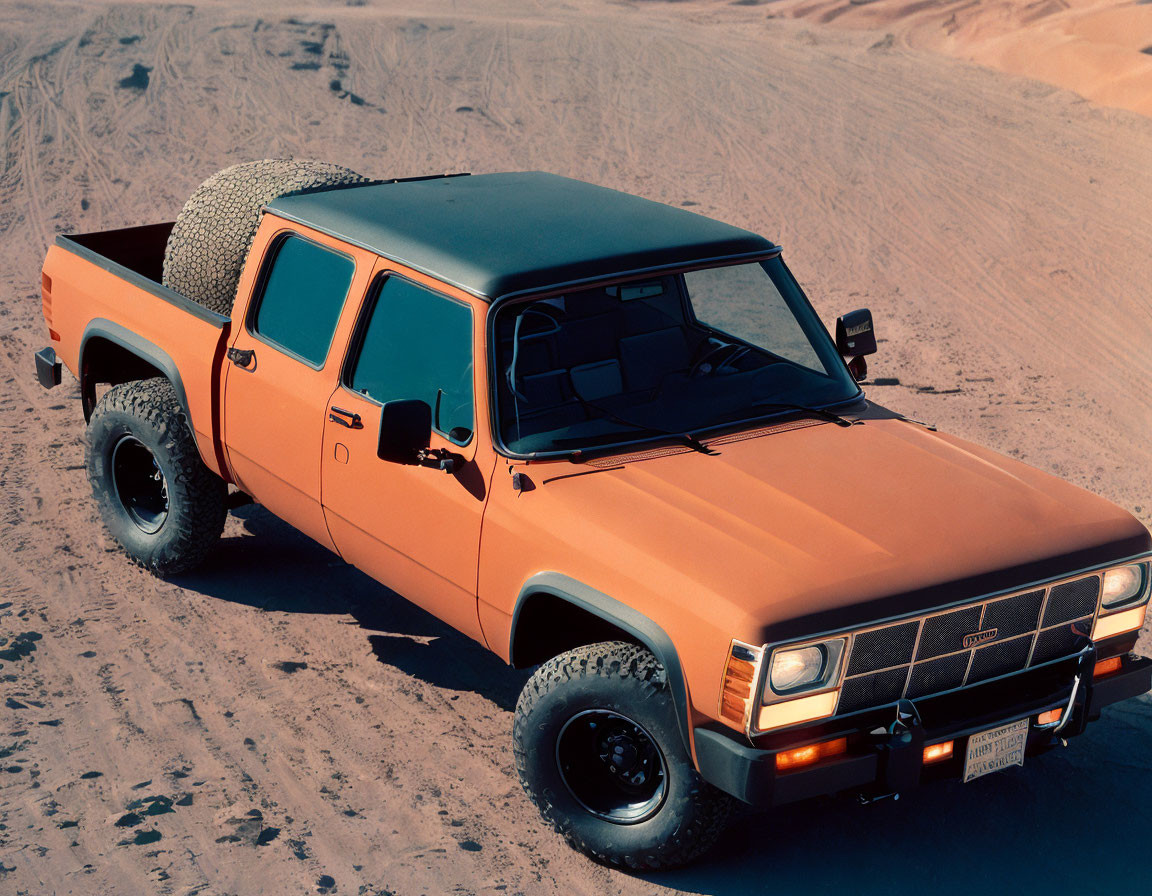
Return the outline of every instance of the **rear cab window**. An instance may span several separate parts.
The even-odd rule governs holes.
[[[433,428],[458,446],[469,442],[474,429],[473,375],[473,322],[470,306],[393,273],[384,276],[373,291],[360,335],[344,377],[345,386],[380,403],[396,400],[420,399],[432,408]]]
[[[262,340],[317,369],[323,366],[355,271],[353,258],[298,235],[288,234],[277,242],[254,309],[250,316],[249,329]]]

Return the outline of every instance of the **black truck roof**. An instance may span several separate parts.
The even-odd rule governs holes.
[[[273,213],[373,251],[485,299],[578,283],[619,274],[764,254],[777,248],[771,241],[751,232],[681,209],[610,189],[543,172],[520,172],[418,179],[304,192],[275,199],[268,207]]]

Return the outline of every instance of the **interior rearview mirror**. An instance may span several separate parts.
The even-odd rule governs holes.
[[[414,465],[421,463],[420,452],[430,446],[432,413],[430,405],[421,399],[389,401],[382,406],[378,453],[379,458],[391,462]]]
[[[877,347],[871,312],[867,309],[859,309],[839,317],[836,322],[836,332],[835,339],[838,352],[845,358],[856,358],[876,353]]]

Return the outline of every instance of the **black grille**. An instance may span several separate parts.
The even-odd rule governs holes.
[[[918,619],[862,633],[856,637],[846,675],[850,676],[901,665],[906,665],[911,661],[919,624]],[[901,671],[901,678],[905,677],[905,673]]]
[[[919,663],[914,666],[908,686],[908,698],[915,698],[959,687],[963,684],[970,656],[969,651],[933,660]]]
[[[1090,616],[1083,620],[1070,623],[1042,632],[1037,640],[1031,663],[1035,665],[1075,653],[1088,644],[1091,625]]]
[[[1044,615],[1043,628],[1060,623],[1073,620],[1093,613],[1099,593],[1100,581],[1099,577],[1093,576],[1056,586],[1052,588]]]
[[[1013,672],[1022,671],[1026,666],[1033,638],[1026,636],[998,643],[976,650],[966,683],[974,683]]]
[[[846,713],[891,703],[905,696],[914,699],[984,681],[1075,654],[1088,643],[1100,585],[1100,576],[1091,575],[1047,589],[1043,588],[896,623],[854,635],[837,711]],[[995,631],[995,637],[965,647],[965,637]]]
[[[999,641],[1035,631],[1044,597],[1044,590],[1039,590],[991,602],[987,605],[982,626],[982,630],[997,629]]]
[[[907,673],[907,665],[900,668],[874,674],[867,674],[855,679],[849,679],[844,683],[840,697],[839,712],[850,712],[868,707],[894,702],[902,697]]]
[[[963,636],[978,631],[983,607],[979,605],[928,618],[925,622],[916,659],[920,661],[963,649]]]

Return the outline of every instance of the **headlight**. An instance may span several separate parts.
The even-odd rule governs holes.
[[[819,679],[825,663],[825,654],[821,646],[810,646],[798,649],[777,651],[773,656],[771,672],[771,688],[778,693],[785,693]]]
[[[773,652],[764,699],[770,701],[785,695],[827,687],[836,681],[846,640],[841,638],[804,646],[778,648]]]
[[[1104,574],[1101,601],[1101,606],[1104,611],[1115,609],[1131,601],[1141,595],[1144,587],[1145,572],[1143,564],[1133,564],[1109,570]]]
[[[1097,641],[1140,629],[1144,623],[1147,609],[1148,593],[1148,563],[1138,563],[1110,569],[1104,573],[1100,600],[1100,610],[1093,625],[1092,640]]]

